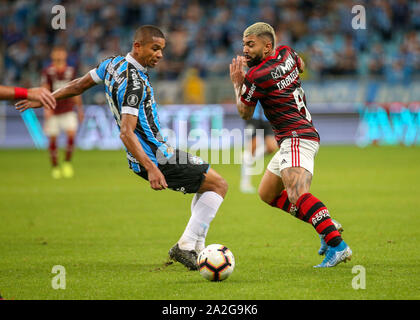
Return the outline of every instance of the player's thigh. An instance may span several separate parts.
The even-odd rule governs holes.
[[[283,141],[280,146],[280,151],[283,156],[283,158],[280,164],[280,174],[282,177],[284,185],[288,194],[289,201],[292,203],[296,203],[300,196],[305,193],[309,192],[310,187],[314,170],[314,160],[319,148],[319,143],[311,140],[296,138],[290,138]]]
[[[46,136],[49,137],[54,137],[58,136],[60,132],[60,128],[58,120],[56,115],[52,115],[48,117],[47,117],[44,122],[44,131]]]
[[[228,185],[225,179],[218,173],[213,169],[211,167],[204,175],[205,177],[203,182],[200,187],[200,188],[197,193],[202,193],[208,191],[212,191],[217,193],[224,198],[226,194],[228,189]]]
[[[72,135],[74,136],[77,131],[78,127],[78,122],[76,113],[74,111],[70,111],[62,114],[59,117],[60,129],[67,133],[67,134]]]
[[[260,198],[265,202],[269,204],[276,198],[279,196],[284,189],[282,178],[278,175],[274,173],[267,169],[261,180],[258,191]]]

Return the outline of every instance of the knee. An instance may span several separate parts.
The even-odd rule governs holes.
[[[258,189],[258,194],[261,200],[266,203],[270,205],[273,201],[274,199],[272,195],[267,193],[261,188]]]
[[[228,187],[229,187],[227,182],[226,180],[222,178],[220,182],[219,180],[219,188],[222,194],[224,194],[221,196],[225,197],[226,193],[227,195]]]
[[[226,180],[224,178],[220,177],[214,185],[214,186],[211,191],[213,191],[217,193],[224,198],[226,196],[228,189],[228,184]]]

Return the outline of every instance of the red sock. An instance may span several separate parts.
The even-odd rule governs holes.
[[[287,192],[285,191],[287,190],[283,190],[279,197],[275,198],[270,204],[271,206],[276,207],[285,211],[295,216],[296,214],[296,206],[289,201]]]
[[[297,218],[306,222],[311,223],[319,234],[324,235],[324,239],[327,245],[334,247],[341,243],[342,239],[340,234],[335,227],[333,223],[328,210],[324,204],[310,193],[304,193],[298,200],[296,204],[297,210]]]
[[[57,150],[56,137],[50,137],[49,146],[49,150],[51,162],[53,167],[57,166],[58,162],[58,154]]]
[[[74,137],[68,136],[67,141],[67,145],[66,152],[65,161],[70,161],[71,159],[74,147]]]

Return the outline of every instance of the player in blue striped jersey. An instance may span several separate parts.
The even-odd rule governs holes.
[[[215,216],[227,192],[227,183],[221,176],[206,163],[198,157],[172,147],[167,142],[161,133],[154,93],[147,74],[147,68],[154,68],[162,58],[166,41],[162,32],[156,26],[143,26],[136,30],[131,52],[124,56],[116,56],[105,59],[95,68],[82,77],[72,81],[60,89],[55,91],[53,95],[57,100],[79,95],[91,87],[100,83],[104,83],[105,93],[109,106],[120,129],[120,137],[125,146],[130,169],[139,176],[149,181],[151,188],[155,190],[162,190],[168,188],[185,193],[194,193],[191,208],[191,217],[184,232],[179,240],[169,251],[170,258],[183,264],[191,270],[197,270],[196,256],[205,246],[205,240],[210,223]],[[27,101],[17,103],[17,109],[21,111],[40,106],[36,103]]]

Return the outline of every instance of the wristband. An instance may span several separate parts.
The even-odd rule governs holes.
[[[26,88],[16,87],[14,89],[15,95],[14,99],[25,99],[27,98],[28,90]]]

